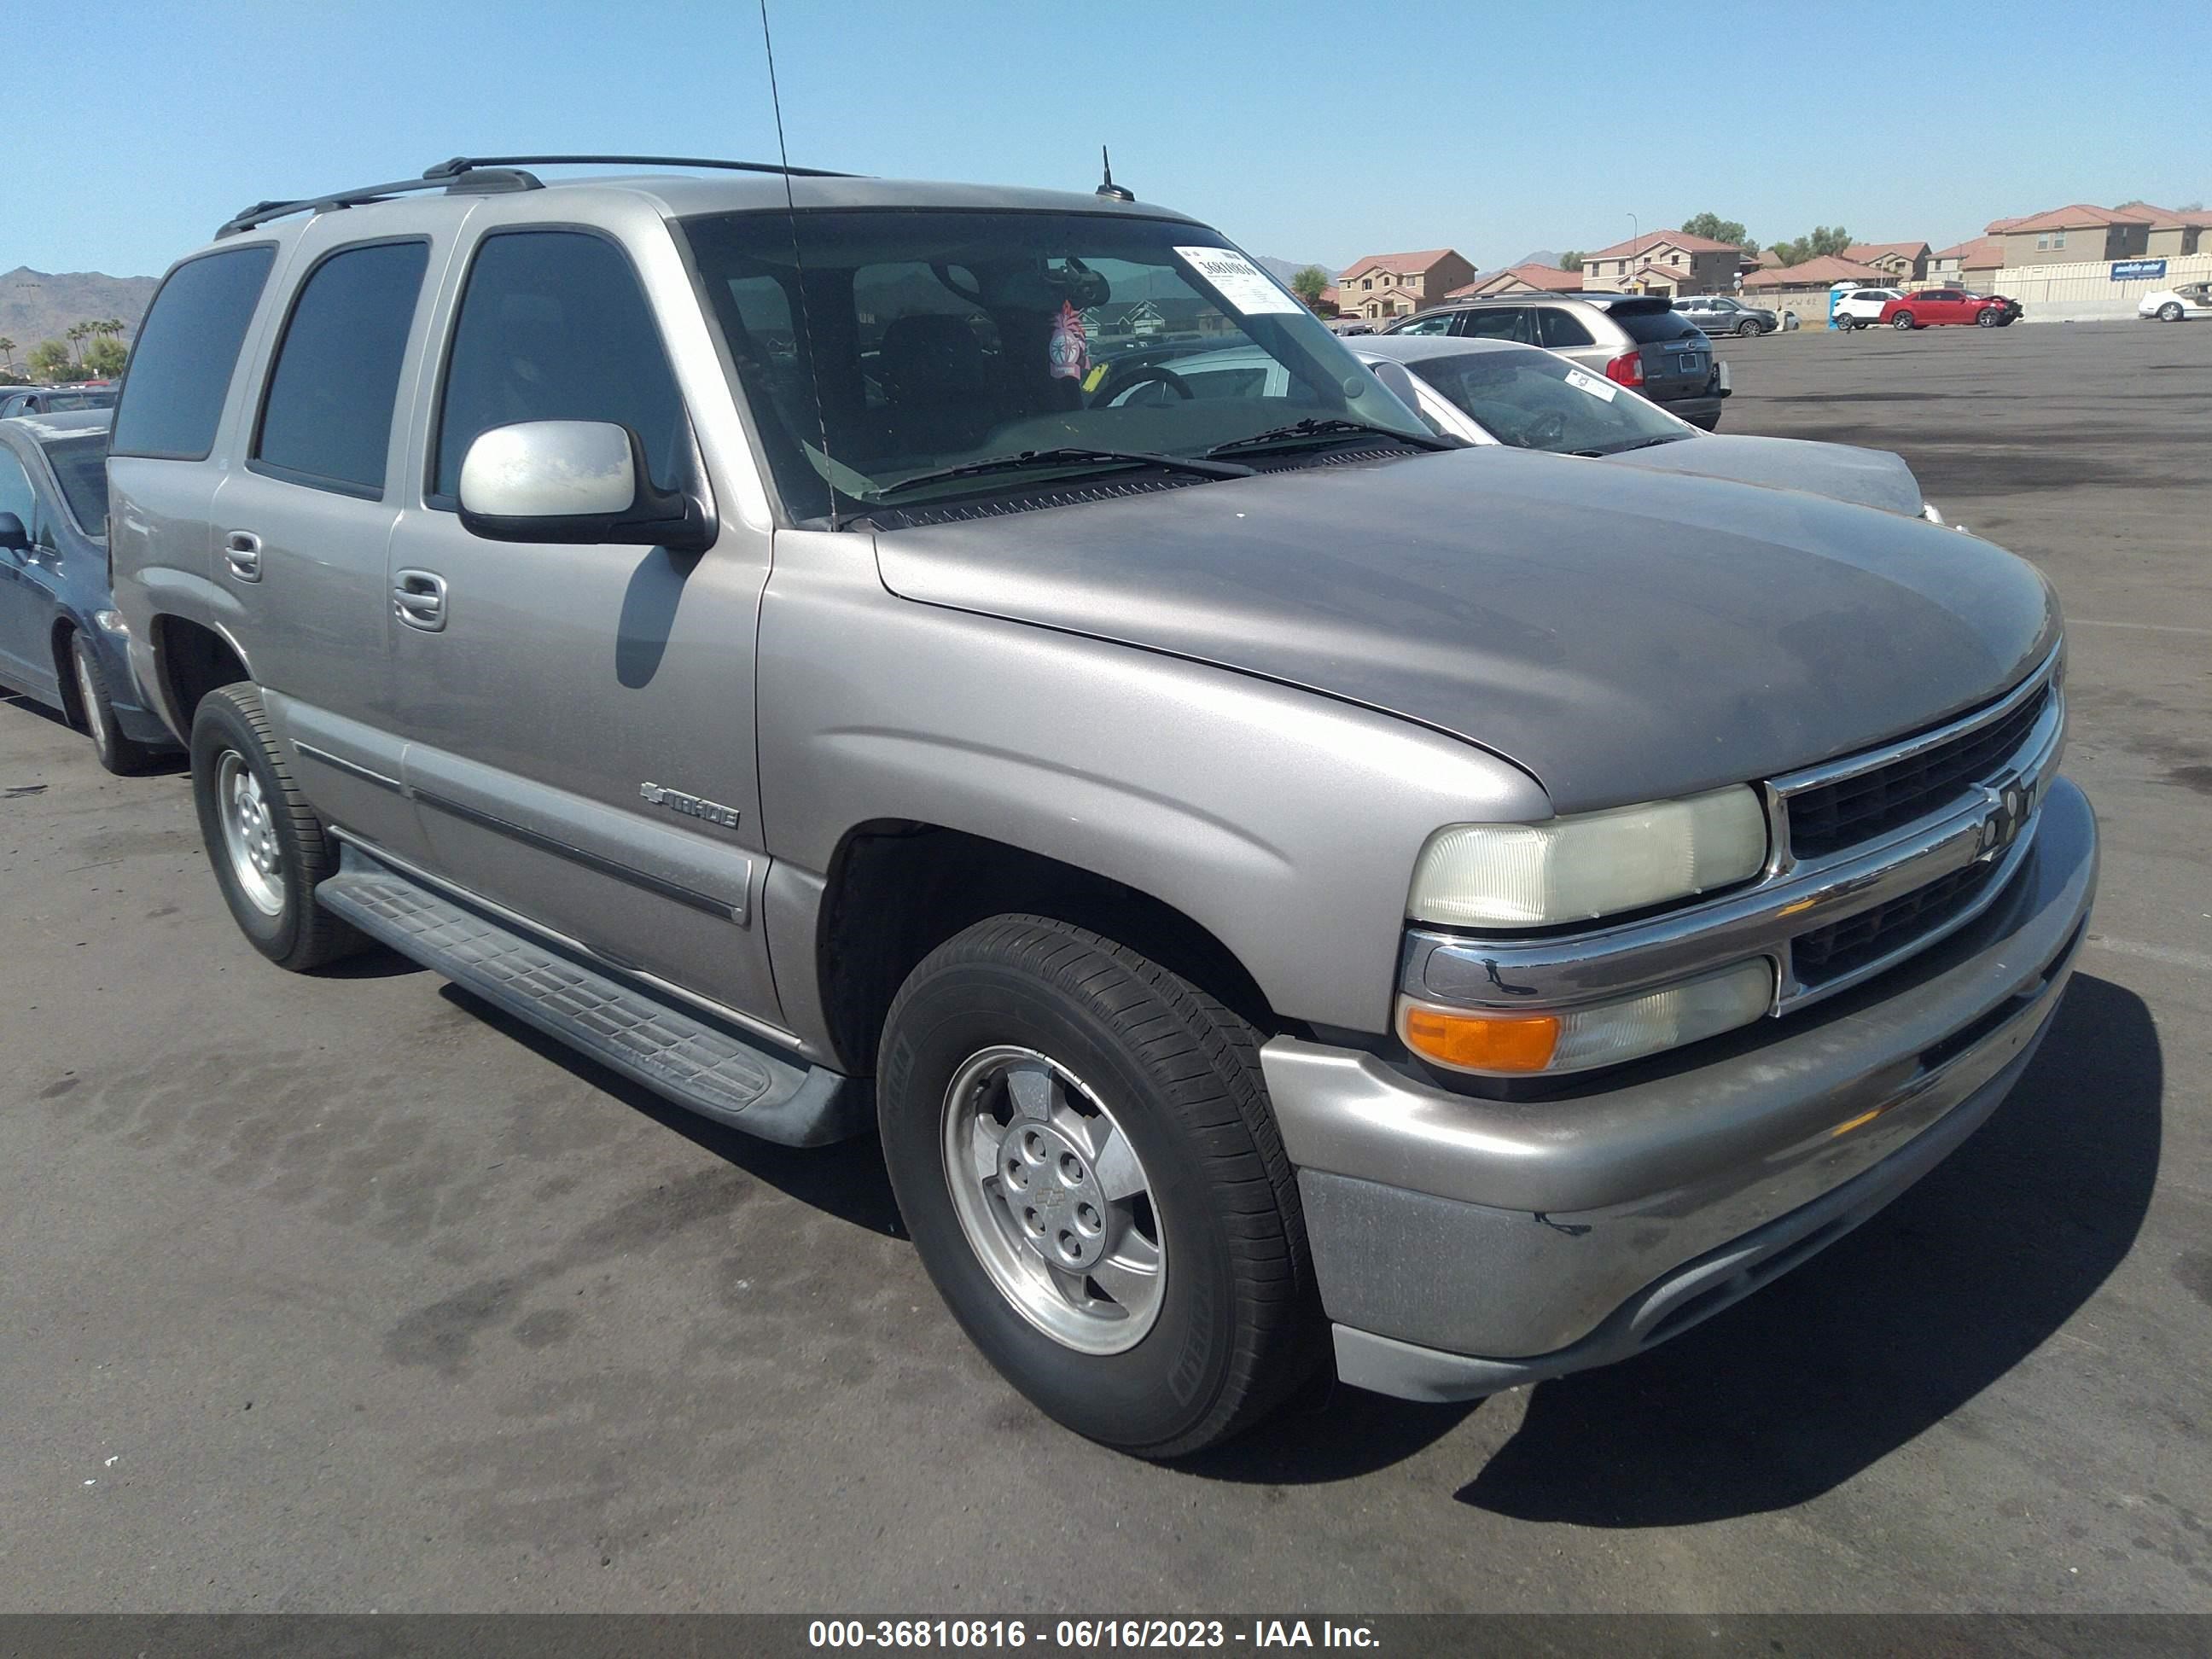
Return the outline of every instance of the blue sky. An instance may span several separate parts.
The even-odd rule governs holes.
[[[1686,6],[1239,4],[1139,5],[769,0],[792,159],[860,172],[1090,189],[1102,141],[1138,193],[1208,219],[1253,252],[1340,265],[1365,252],[1451,245],[1486,267],[1538,248],[1596,247],[1711,208],[1769,242],[1838,221],[1864,240],[1962,240],[1990,219],[2077,201],[2212,199],[2212,160],[2200,133],[2212,19],[2202,6],[1923,5]],[[15,115],[0,170],[0,267],[155,273],[246,203],[412,174],[451,153],[612,149],[774,159],[775,144],[756,4],[395,0],[347,4],[307,0],[117,0],[94,8],[14,0],[3,49],[19,86],[51,70],[66,87],[53,112]],[[1835,25],[1855,9],[1869,31],[1839,41]],[[1389,16],[1389,31],[1364,36],[1345,21]]]

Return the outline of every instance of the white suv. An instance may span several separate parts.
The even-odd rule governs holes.
[[[1846,292],[1838,298],[1833,308],[1833,320],[1838,329],[1844,331],[1871,326],[1879,322],[1883,305],[1889,301],[1901,297],[1900,291],[1893,288],[1880,287],[1863,287]]]

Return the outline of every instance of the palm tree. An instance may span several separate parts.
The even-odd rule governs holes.
[[[91,325],[81,322],[65,331],[66,337],[70,342],[72,370],[81,367],[82,342],[92,333]]]
[[[4,359],[6,368],[11,374],[15,373],[12,354],[17,344],[12,338],[0,336],[0,359]]]

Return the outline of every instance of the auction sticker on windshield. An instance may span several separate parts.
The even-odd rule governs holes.
[[[1570,371],[1565,377],[1566,383],[1589,394],[1611,403],[1617,396],[1618,389],[1611,384],[1578,371]]]
[[[1304,307],[1241,253],[1231,249],[1201,246],[1178,246],[1172,251],[1218,291],[1227,304],[1241,314],[1297,313]]]

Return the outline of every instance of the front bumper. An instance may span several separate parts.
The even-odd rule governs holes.
[[[1994,902],[1970,925],[1876,980],[1805,1012],[1644,1063],[1559,1098],[1503,1102],[1451,1093],[1358,1052],[1279,1036],[1261,1051],[1269,1091],[1299,1183],[1322,1297],[1334,1322],[1341,1380],[1407,1398],[1460,1399],[1626,1357],[1711,1316],[1850,1230],[1924,1173],[1994,1109],[2031,1059],[2069,976],[2095,887],[2098,837],[2088,801],[2063,777],[2051,785],[2034,842]]]

